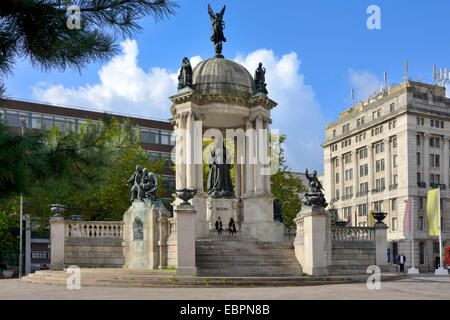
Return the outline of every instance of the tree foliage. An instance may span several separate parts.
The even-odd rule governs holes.
[[[285,224],[288,228],[292,228],[294,224],[293,220],[301,209],[301,201],[299,193],[307,191],[305,187],[302,183],[300,179],[296,178],[290,171],[285,158],[283,144],[286,139],[286,135],[280,135],[278,139],[271,138],[272,144],[279,144],[277,145],[272,145],[272,149],[274,147],[279,148],[279,170],[275,174],[271,175],[271,190],[273,195],[281,201],[283,210],[283,219]]]
[[[16,59],[28,58],[34,66],[39,66],[46,71],[53,68],[64,70],[68,67],[73,67],[79,70],[89,63],[106,59],[117,53],[118,48],[115,43],[117,35],[131,37],[143,28],[137,22],[142,18],[149,15],[159,20],[173,14],[177,5],[171,1],[161,0],[152,1],[144,0],[29,0],[2,0],[0,4],[0,74],[10,73]],[[80,11],[81,29],[68,27],[68,20],[74,12],[67,9],[73,5],[77,6]]]

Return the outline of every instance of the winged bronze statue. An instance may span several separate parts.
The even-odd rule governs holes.
[[[208,13],[209,13],[212,24],[213,35],[210,37],[211,41],[215,44],[226,42],[226,38],[224,36],[223,31],[225,28],[225,24],[223,20],[223,16],[225,11],[226,6],[224,4],[224,6],[220,13],[216,13],[215,15],[210,5],[208,3]]]

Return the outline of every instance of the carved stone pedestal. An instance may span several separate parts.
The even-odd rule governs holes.
[[[162,256],[164,254],[160,247],[164,245],[163,241],[167,238],[168,226],[167,219],[171,216],[160,201],[153,204],[147,199],[143,201],[134,201],[131,206],[125,214],[123,218],[124,224],[124,246],[125,268],[134,269],[151,269],[161,267]]]
[[[215,229],[215,222],[220,215],[223,224],[223,228],[226,229],[231,217],[233,218],[236,224],[236,228],[239,228],[240,221],[238,221],[238,199],[209,198],[207,198],[206,201],[207,211],[206,216],[207,223],[208,221],[209,230]]]

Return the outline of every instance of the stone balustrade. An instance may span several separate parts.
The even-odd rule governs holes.
[[[374,232],[374,228],[370,227],[358,227],[336,226],[332,226],[331,230],[332,236],[332,241],[375,241]]]
[[[65,238],[78,238],[101,239],[111,238],[118,239],[123,239],[123,221],[102,221],[98,222],[92,221],[64,221],[65,229]]]
[[[168,235],[167,240],[168,242],[172,241],[176,241],[177,237],[177,222],[176,218],[169,218],[168,221]]]

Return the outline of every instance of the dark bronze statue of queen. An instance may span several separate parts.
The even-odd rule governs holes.
[[[212,10],[210,5],[208,3],[208,13],[209,13],[212,24],[213,35],[209,39],[214,43],[215,47],[216,57],[220,57],[223,58],[223,55],[221,54],[222,50],[222,42],[226,42],[226,38],[224,36],[223,31],[225,28],[225,24],[223,20],[223,16],[225,11],[226,6],[224,6],[220,13],[213,14],[215,13]]]
[[[216,143],[214,148],[211,152],[211,156],[209,160],[209,164],[210,170],[208,178],[207,188],[209,196],[213,198],[234,198],[234,194],[232,181],[230,173],[231,163],[229,154],[225,147],[224,143],[220,141]]]

